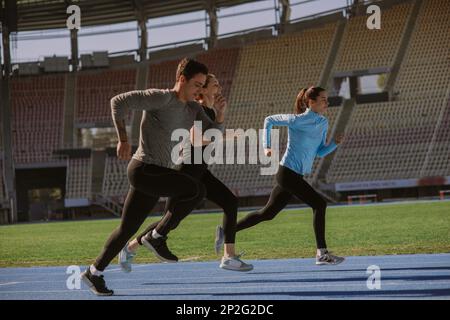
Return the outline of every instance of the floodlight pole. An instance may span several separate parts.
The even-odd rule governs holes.
[[[133,0],[133,4],[135,11],[135,15],[137,19],[138,24],[140,31],[140,46],[138,51],[140,59],[140,63],[147,60],[147,42],[148,34],[146,26],[147,19],[144,8],[140,0]]]
[[[71,46],[71,58],[72,72],[76,72],[78,69],[79,60],[78,57],[78,29],[74,28],[70,30]]]
[[[209,17],[209,37],[207,41],[208,41],[208,50],[213,48],[216,46],[218,33],[218,21],[217,12],[216,1],[214,0],[212,1],[208,1],[207,4],[206,10]]]
[[[290,21],[291,9],[289,0],[279,0],[279,2],[280,6],[281,4],[282,10],[280,18],[280,27],[279,29],[280,33],[284,33],[285,32],[285,28],[286,26],[289,22]]]

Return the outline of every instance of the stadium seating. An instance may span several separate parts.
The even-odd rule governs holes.
[[[215,74],[220,83],[222,87],[222,95],[227,98],[229,98],[232,82],[235,74],[236,64],[238,59],[239,53],[239,49],[235,48],[225,49],[219,49],[208,51],[207,53],[203,53],[197,56],[196,59],[204,63],[208,66],[209,72]]]
[[[173,88],[176,78],[176,73],[177,67],[179,60],[172,60],[170,61],[165,61],[160,63],[154,64],[150,64],[148,73],[147,88],[158,88],[162,89]]]
[[[449,57],[450,47],[450,37],[444,36],[449,34],[450,26],[450,2],[443,0],[432,0],[423,2],[409,46],[405,57],[402,63],[395,89],[399,93],[399,98],[406,97],[433,97],[439,95],[445,95],[447,90],[450,86],[450,61]]]
[[[435,138],[427,159],[425,167],[423,169],[422,176],[450,176],[450,99],[449,99],[441,117],[440,122],[436,129],[435,134]]]
[[[91,198],[92,174],[92,158],[91,157],[87,158],[69,158],[67,168],[66,191],[66,198],[73,199],[81,199],[79,198],[87,199]]]
[[[336,155],[327,174],[327,182],[343,182],[377,180],[411,178],[418,177],[428,151],[429,144],[432,138],[438,116],[434,111],[442,104],[442,99],[434,98],[435,99],[423,100],[407,99],[402,101],[357,105],[345,130],[346,139],[343,144],[339,147]]]
[[[128,191],[129,184],[127,178],[127,168],[128,162],[120,160],[115,156],[109,156],[106,158],[105,165],[104,176],[102,192],[104,197],[121,197],[125,196]]]
[[[56,76],[36,76],[21,78],[14,78],[11,82],[11,96],[12,118],[13,140],[13,152],[16,163],[20,164],[42,162],[48,162],[53,160],[52,153],[61,146],[62,139],[64,101],[65,76],[61,75]]]
[[[411,36],[402,61],[393,88],[393,101],[359,104],[355,106],[345,129],[346,138],[337,151],[324,177],[327,183],[416,178],[450,175],[450,39],[450,0],[427,0],[422,2]],[[198,54],[195,58],[207,65],[220,81],[229,104],[225,126],[230,129],[262,129],[265,116],[280,113],[292,113],[296,95],[301,87],[319,83],[326,64],[339,22],[307,28],[303,30],[247,44],[239,48],[219,48]],[[41,76],[14,78],[11,83],[13,142],[15,162],[19,164],[53,161],[52,152],[61,147],[64,116],[65,75],[45,75]],[[341,72],[393,66],[402,41],[406,25],[414,7],[413,1],[395,5],[382,11],[381,30],[367,30],[366,25],[367,15],[356,16],[347,21],[331,72]],[[83,71],[76,74],[75,126],[112,126],[110,100],[113,95],[136,89],[137,67]],[[260,163],[254,164],[211,165],[212,172],[236,193],[241,196],[267,194],[274,185],[274,176],[260,176]],[[92,164],[90,159],[68,159],[66,198],[89,198],[91,192]],[[126,171],[127,163],[109,155],[105,163],[102,192],[105,197],[123,198],[128,190]],[[173,88],[178,60],[148,64],[146,88]],[[326,115],[329,120],[329,138],[331,138],[342,107],[330,107]],[[287,128],[280,128],[280,160],[286,147]],[[306,177],[311,182],[321,162],[315,159],[312,174]]]
[[[239,53],[239,49],[235,48],[218,49],[212,50],[206,53],[202,53],[195,57],[195,59],[207,65],[210,72],[216,75],[219,80],[222,87],[222,93],[225,97],[229,96],[232,81],[234,76],[236,63]],[[149,88],[173,88],[175,81],[177,65],[178,65],[180,59],[151,64],[150,64],[149,68],[147,86]]]
[[[356,16],[348,20],[340,46],[340,48],[334,67],[335,71],[341,71],[360,70],[381,67],[389,67],[393,64],[396,52],[401,42],[402,33],[406,24],[406,22],[412,8],[412,3],[404,3],[406,4],[397,5],[392,8],[387,10],[382,11],[381,30],[371,30],[366,27],[367,15]]]
[[[273,39],[260,41],[242,48],[238,60],[238,65],[232,85],[226,124],[226,128],[249,128],[262,129],[265,117],[272,114],[281,113],[292,113],[296,96],[301,87],[318,83],[336,27],[334,23],[296,33],[290,34]],[[261,164],[235,165],[215,165],[210,168],[224,183],[241,195],[270,191],[274,181],[274,176],[259,176]],[[285,127],[281,132],[280,158],[284,150],[287,134]]]
[[[75,123],[79,125],[89,124],[113,126],[111,115],[110,102],[111,98],[116,95],[128,91],[135,90],[136,86],[136,68],[130,69],[102,70],[81,72],[77,75],[76,88],[76,116]],[[128,122],[131,118],[131,112],[128,113]]]
[[[395,101],[382,103],[358,105],[352,115],[346,130],[347,139],[339,149],[326,177],[327,182],[344,182],[395,179],[418,178],[429,175],[448,175],[448,146],[450,142],[448,138],[448,119],[448,99],[450,83],[450,61],[447,56],[450,51],[450,38],[441,36],[450,30],[450,22],[448,18],[450,11],[450,1],[432,0],[423,2],[409,46],[395,85],[395,91],[399,93]]]

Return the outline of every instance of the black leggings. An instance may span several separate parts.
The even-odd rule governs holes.
[[[257,211],[252,212],[247,215],[237,223],[236,232],[253,226],[263,221],[272,220],[289,202],[293,195],[308,204],[313,210],[313,224],[316,240],[317,248],[327,248],[325,238],[325,216],[327,204],[325,200],[304,180],[302,175],[300,175],[286,167],[280,165],[276,176],[277,184],[271,194],[268,202],[265,207]]]
[[[206,198],[216,204],[224,210],[223,222],[224,234],[224,243],[235,243],[236,223],[237,219],[238,201],[237,197],[218,179],[208,170],[206,165],[202,164],[184,164],[177,168],[181,172],[191,176],[198,180],[204,185],[206,192]],[[166,203],[165,215],[161,220],[153,223],[143,232],[137,237],[138,243],[142,245],[141,238],[157,226],[158,226],[161,221],[165,222],[170,230],[175,229],[179,224],[190,212],[187,210],[175,211],[172,215],[168,209],[172,204],[174,199],[170,197]]]
[[[184,215],[194,209],[205,196],[205,189],[202,183],[187,174],[172,169],[150,164],[146,164],[133,158],[129,163],[127,172],[130,184],[130,188],[125,201],[122,213],[121,223],[119,227],[113,231],[106,243],[102,253],[98,256],[94,265],[98,270],[103,271],[120,251],[124,247],[127,242],[138,230],[156,204],[160,197],[171,197],[175,200],[168,206],[168,210],[173,213],[174,212]],[[165,221],[161,221],[156,230],[161,234],[168,232],[169,228]]]

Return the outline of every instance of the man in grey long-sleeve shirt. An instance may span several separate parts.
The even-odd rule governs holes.
[[[151,89],[142,91],[133,91],[116,96],[111,101],[112,116],[118,135],[117,155],[120,159],[129,160],[131,156],[131,146],[128,141],[125,123],[125,116],[128,110],[144,110],[140,127],[139,146],[128,166],[128,178],[131,186],[125,201],[120,225],[111,235],[107,241],[103,251],[96,260],[82,275],[82,279],[96,295],[112,295],[114,291],[107,289],[102,273],[112,260],[121,250],[127,242],[138,230],[160,197],[172,197],[174,205],[165,213],[173,214],[185,210],[192,210],[203,199],[206,192],[202,183],[188,175],[172,169],[171,151],[176,142],[171,141],[172,132],[176,129],[190,129],[196,120],[202,121],[204,128],[214,127],[223,130],[224,115],[227,105],[223,97],[219,98],[215,107],[218,112],[215,123],[206,115],[202,107],[194,101],[204,84],[209,70],[202,64],[193,60],[183,59],[178,66],[176,77],[176,84],[172,90]],[[159,258],[168,261],[173,261],[172,255],[166,244],[166,230],[165,221],[163,220],[155,229],[156,237],[152,243],[152,249]]]
[[[140,126],[140,136],[138,149],[132,158],[145,163],[152,164],[164,167],[171,168],[174,164],[171,159],[171,152],[177,141],[171,141],[171,135],[174,130],[182,128],[189,130],[192,126],[195,120],[202,121],[203,128],[217,128],[223,131],[223,125],[219,123],[211,121],[202,108],[197,102],[193,101],[184,102],[178,99],[176,91],[171,90],[149,89],[144,91],[133,91],[116,96],[111,100],[112,117],[116,125],[124,122],[126,111],[130,109],[137,110],[143,110],[143,114]]]

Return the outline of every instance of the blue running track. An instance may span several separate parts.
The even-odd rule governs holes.
[[[0,268],[0,300],[21,300],[44,299],[59,300],[126,299],[141,300],[145,299],[184,300],[250,300],[336,299],[450,299],[450,253],[448,254],[372,256],[348,257],[344,263],[338,266],[315,266],[315,259],[252,260],[254,270],[247,273],[228,271],[218,268],[219,261],[205,262],[182,262],[174,264],[159,263],[134,265],[133,273],[125,274],[115,265],[110,266],[105,273],[107,284],[116,294],[111,297],[98,297],[93,295],[82,282],[80,290],[76,288],[77,281],[68,281],[67,267]],[[381,289],[369,289],[367,283],[369,276],[367,268],[373,264],[380,268]],[[76,287],[72,290],[68,288],[67,283]]]

